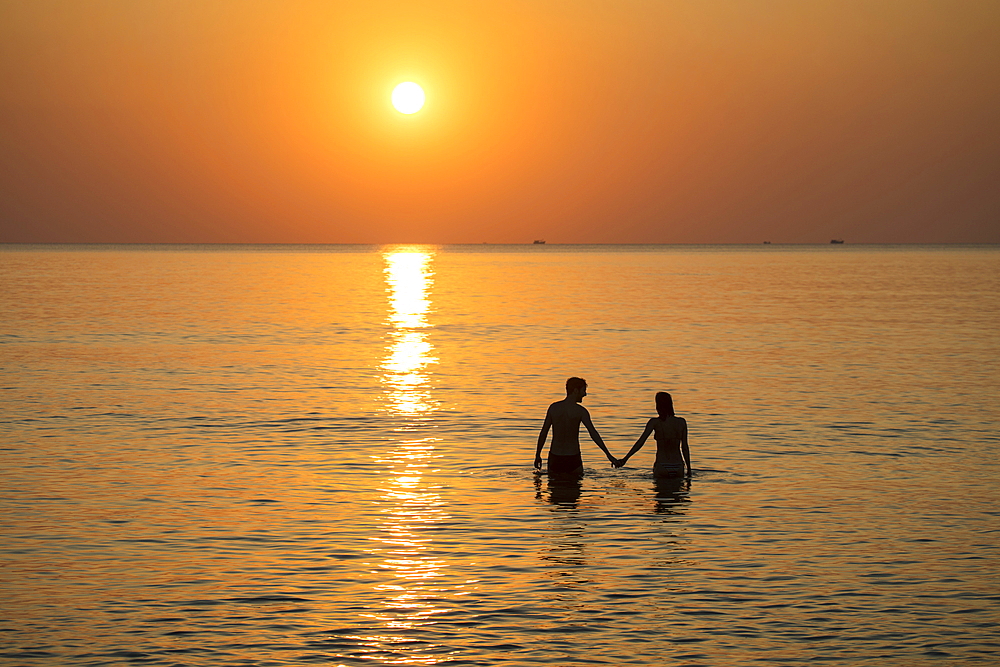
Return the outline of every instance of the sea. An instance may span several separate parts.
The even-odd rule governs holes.
[[[921,666],[1000,665],[1000,246],[845,245],[246,245],[0,245],[0,662],[11,665],[326,666],[395,665]],[[551,479],[531,466],[544,413],[571,375],[588,380],[585,406],[614,456],[624,456],[655,412],[654,393],[667,390],[689,427],[691,479],[653,479],[654,442],[649,444],[618,470],[583,432],[583,479]]]

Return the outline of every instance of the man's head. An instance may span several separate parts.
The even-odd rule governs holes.
[[[587,383],[585,379],[577,377],[569,377],[566,382],[566,389],[567,397],[573,397],[578,403],[586,395]]]

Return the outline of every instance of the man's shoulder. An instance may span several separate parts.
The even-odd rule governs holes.
[[[572,414],[580,416],[589,414],[585,407],[575,402],[564,399],[551,403],[548,409],[549,413],[558,412],[566,414]]]
[[[551,416],[560,414],[565,413],[566,409],[567,409],[565,401],[561,400],[560,401],[556,401],[550,404],[547,410],[547,415]]]

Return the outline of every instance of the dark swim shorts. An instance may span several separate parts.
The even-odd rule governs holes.
[[[555,455],[550,453],[548,457],[548,474],[564,474],[571,473],[582,467],[582,459],[580,454],[568,455]]]

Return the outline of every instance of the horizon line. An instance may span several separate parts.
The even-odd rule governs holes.
[[[844,241],[830,242],[774,242],[770,241],[758,242],[550,242],[536,243],[532,241],[522,242],[448,242],[441,243],[429,242],[277,242],[192,242],[97,241],[0,241],[0,246],[27,245],[42,245],[137,246],[141,245],[184,246],[206,245],[219,246],[403,246],[407,245],[420,246],[574,246],[641,246],[658,245],[681,246],[721,246],[725,245],[744,246],[774,245],[779,246],[821,246],[840,245],[863,246],[886,245],[1000,245],[1000,241],[996,242],[957,241],[945,242],[917,242],[901,241],[879,242],[848,242]]]

